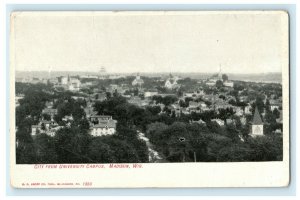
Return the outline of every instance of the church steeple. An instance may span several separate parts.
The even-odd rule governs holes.
[[[263,136],[264,134],[264,130],[263,125],[264,125],[259,113],[257,106],[256,106],[253,118],[251,134],[249,134],[253,137],[259,136]]]
[[[258,110],[257,106],[256,106],[253,119],[253,125],[263,125],[263,123]]]

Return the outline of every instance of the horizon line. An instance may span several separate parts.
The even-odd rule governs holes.
[[[105,74],[132,74],[136,73],[145,74],[149,73],[152,74],[166,73],[170,74],[175,73],[185,74],[192,73],[213,74],[220,73],[218,72],[192,72],[194,71],[186,72],[166,71],[162,72],[146,72],[136,71],[134,72],[105,72]],[[271,74],[269,73],[278,74],[282,74],[282,72],[278,72],[275,71],[271,72],[253,72],[249,73],[233,72],[221,72],[221,74]],[[101,72],[97,71],[89,71],[91,72],[83,71],[72,71],[68,70],[62,71],[58,70],[54,70],[50,72],[64,72],[81,73],[97,73],[101,74]],[[14,72],[45,72],[49,73],[49,71],[47,70],[17,70]]]

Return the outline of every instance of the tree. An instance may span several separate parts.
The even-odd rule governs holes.
[[[176,96],[170,95],[166,95],[168,96],[163,97],[162,102],[165,106],[167,106],[174,103],[174,102],[178,100]]]
[[[273,111],[273,116],[274,114],[275,118],[279,118],[280,117],[280,113],[278,109],[276,107]]]
[[[187,107],[188,105],[188,103],[187,105],[185,101],[181,99],[180,101],[179,99],[179,103],[180,107]]]
[[[111,97],[112,96],[110,92],[106,92],[106,95],[107,99],[110,99]]]
[[[93,140],[89,146],[88,155],[94,163],[115,163],[117,160],[115,156],[114,157],[114,152],[109,145],[103,142],[103,138],[99,137],[94,139]]]
[[[282,154],[283,152],[282,145],[283,147],[282,138],[283,137],[274,135],[275,136],[267,136],[261,137],[249,138],[247,142],[249,146],[253,151],[251,155],[251,160],[256,161],[281,161],[282,159]]]
[[[237,102],[233,99],[231,99],[227,102],[230,104],[234,106],[238,105],[237,104]]]
[[[229,81],[228,80],[228,75],[224,74],[222,74],[222,78],[223,82]]]
[[[30,130],[22,129],[24,128],[19,128],[16,133],[16,143],[18,143],[17,147],[16,148],[16,163],[19,164],[31,164],[35,163],[36,159],[35,151],[35,147],[33,141],[33,140],[30,134]]]
[[[189,105],[189,102],[194,100],[192,99],[194,98],[188,97],[185,98],[186,107],[190,106]]]
[[[221,80],[217,80],[216,83],[216,87],[220,89],[222,86],[223,88],[223,82]]]
[[[81,130],[76,127],[73,127],[69,128],[65,128],[58,130],[54,138],[55,142],[55,147],[57,154],[57,158],[59,163],[82,163],[91,162],[90,158],[86,156],[90,139],[90,137],[88,134],[82,133],[79,131]]]
[[[51,116],[49,114],[43,113],[42,116],[43,119],[49,121],[51,120]]]
[[[153,115],[158,115],[161,111],[161,107],[159,106],[147,106],[146,109]]]
[[[53,138],[45,134],[41,134],[37,135],[34,141],[35,150],[36,156],[36,163],[46,164],[47,163],[57,163],[57,155],[55,149],[54,141]]]
[[[151,141],[155,142],[155,143],[160,141],[160,137],[162,133],[162,131],[166,130],[168,127],[169,126],[164,123],[160,122],[154,122],[156,123],[152,123],[147,126],[147,130],[146,134],[148,138],[149,137]]]
[[[41,129],[44,130],[46,130],[46,127],[44,123],[41,124]]]
[[[253,107],[253,108],[252,112],[254,113],[255,109],[255,107],[257,107],[259,112],[259,113],[263,113],[264,109],[264,104],[263,99],[259,94],[256,98],[255,104],[251,106]]]
[[[251,156],[253,152],[254,151],[247,146],[248,145],[244,145],[241,143],[237,144],[234,144],[230,146],[222,148],[219,152],[217,156],[217,162],[236,162],[249,161],[253,160]]]

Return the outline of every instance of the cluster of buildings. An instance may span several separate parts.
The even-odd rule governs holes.
[[[211,86],[216,86],[217,82],[219,81],[226,87],[231,87],[231,89],[234,85],[234,82],[227,79],[225,79],[222,77],[221,68],[221,66],[219,72],[219,73],[212,76],[206,81],[206,85]],[[227,75],[223,74],[224,75],[226,76]]]
[[[107,97],[107,92],[114,93],[118,93],[127,99],[128,102],[140,107],[153,106],[159,106],[161,110],[160,114],[166,113],[166,109],[179,118],[183,114],[188,115],[194,113],[201,113],[209,111],[214,111],[218,113],[220,109],[230,109],[234,112],[233,117],[223,120],[217,118],[210,120],[221,126],[228,124],[235,123],[238,117],[243,125],[247,125],[247,116],[253,116],[252,127],[250,133],[254,136],[263,135],[263,128],[264,124],[261,116],[264,117],[265,113],[259,113],[257,109],[253,113],[251,104],[255,101],[249,101],[248,96],[239,92],[238,97],[229,94],[233,90],[234,82],[223,78],[221,72],[202,82],[206,87],[215,88],[218,81],[222,81],[224,88],[228,88],[223,92],[206,94],[202,84],[198,89],[193,91],[184,91],[183,96],[178,96],[175,92],[167,94],[159,92],[156,87],[146,89],[142,86],[146,83],[138,73],[130,84],[111,84],[103,89],[92,87],[90,86],[96,86],[94,82],[81,82],[82,79],[106,79],[104,78],[117,79],[124,77],[117,74],[115,78],[107,75],[104,69],[101,69],[101,76],[90,75],[80,76],[62,76],[58,78],[53,87],[62,87],[66,90],[81,93],[80,88],[93,88],[93,94],[88,94],[84,97],[75,95],[73,99],[82,98],[86,100],[87,106],[83,108],[90,125],[90,134],[94,136],[113,135],[116,131],[116,127],[117,121],[110,116],[105,116],[97,115],[93,109],[93,104],[97,101],[104,101]],[[61,128],[55,121],[54,117],[57,113],[57,109],[53,108],[53,104],[47,103],[45,109],[41,112],[50,116],[50,119],[43,119],[37,124],[32,126],[32,136],[36,135],[40,133],[45,133],[50,136],[54,136],[56,131]],[[170,74],[167,78],[163,79],[163,86],[170,91],[175,91],[181,87],[179,83],[180,77]],[[282,102],[281,98],[266,97],[265,102],[268,98],[270,105],[270,110],[273,111],[276,109],[280,111],[281,119],[276,119],[277,123],[282,123]],[[179,100],[167,106],[161,103],[155,102],[152,97],[157,96],[164,97],[174,95]],[[237,101],[247,103],[243,106],[239,106],[232,103]],[[67,116],[63,119],[67,122],[72,122],[72,116]],[[24,97],[19,94],[16,99],[16,106],[18,106],[18,101]],[[195,123],[206,124],[202,120],[190,122]],[[134,94],[133,90],[138,88],[138,94]],[[188,103],[186,102],[187,97],[189,99]],[[184,105],[180,102],[185,102]]]
[[[89,134],[96,137],[97,136],[113,135],[116,131],[116,127],[117,121],[112,119],[112,116],[98,115],[96,113],[93,109],[91,102],[89,101],[86,107],[84,109],[85,114],[86,112],[86,117],[88,120],[90,129],[89,130]],[[46,106],[42,111],[42,118],[39,122],[38,124],[34,125],[31,126],[31,134],[33,137],[39,134],[43,133],[49,136],[54,137],[56,133],[59,129],[64,128],[64,126],[60,126],[55,120],[55,115],[57,115],[59,111],[55,108],[53,108],[53,102],[46,102]],[[67,127],[70,126],[73,121],[74,120],[72,115],[67,115],[69,116],[64,116],[62,120],[64,121]]]

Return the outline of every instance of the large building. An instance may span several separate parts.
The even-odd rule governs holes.
[[[158,95],[158,90],[156,89],[151,89],[153,90],[148,90],[144,92],[144,96],[145,98],[152,97],[156,95]]]
[[[90,134],[95,137],[100,136],[111,135],[115,134],[117,121],[112,119],[112,116],[98,115],[93,115],[90,117],[91,127]]]
[[[57,109],[46,107],[48,108],[44,108],[42,111],[42,114],[46,114],[50,116],[53,121],[55,115],[57,115],[58,111]]]
[[[56,133],[57,130],[61,128],[58,124],[53,121],[42,120],[36,125],[32,125],[31,128],[31,136],[34,137],[40,134],[45,134],[51,137],[54,137]]]
[[[249,134],[253,137],[259,136],[263,136],[264,135],[263,124],[263,123],[258,110],[256,106],[255,110],[252,124],[251,134]]]
[[[65,76],[61,77],[58,77],[58,81],[62,87],[68,90],[73,91],[79,91],[80,89],[81,83],[79,79],[75,77]]]
[[[132,85],[133,86],[137,86],[141,87],[144,83],[144,82],[141,78],[139,74],[137,74],[136,78],[133,80]]]
[[[224,75],[226,74],[222,74],[222,70],[221,65],[218,73],[213,75],[207,80],[206,85],[211,86],[216,86],[217,81],[222,81],[223,85],[226,87],[232,87],[234,86],[234,82],[229,80],[223,80],[223,75]]]
[[[165,87],[169,89],[176,89],[180,87],[180,85],[176,82],[180,79],[176,76],[173,76],[171,73],[165,83]]]

